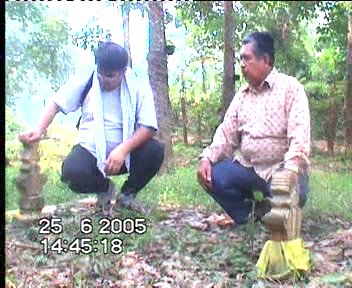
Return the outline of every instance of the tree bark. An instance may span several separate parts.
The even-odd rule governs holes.
[[[123,3],[122,8],[121,6],[123,23],[124,41],[124,46],[128,52],[129,58],[128,65],[131,69],[132,67],[132,62],[130,44],[130,40],[129,34],[130,36],[129,29],[129,16],[130,8],[129,3]]]
[[[149,30],[149,52],[147,57],[148,65],[148,72],[151,86],[154,94],[159,130],[157,136],[159,140],[165,144],[165,159],[161,171],[164,172],[168,170],[172,167],[172,160],[173,156],[172,145],[172,139],[171,104],[169,96],[167,60],[165,30],[163,14],[163,2],[148,2]]]
[[[352,156],[352,12],[349,10],[348,25],[347,50],[346,69],[346,85],[344,103],[344,121],[345,135],[346,155]]]
[[[206,96],[206,69],[205,65],[206,57],[202,56],[200,59],[201,63],[202,81],[202,91]],[[201,115],[198,111],[197,116],[197,132],[198,140],[201,144],[202,140],[203,130],[202,119]],[[201,101],[205,101],[203,98]]]
[[[185,85],[183,77],[183,74],[182,77],[182,88],[180,101],[181,105],[181,109],[183,128],[183,140],[186,145],[188,145],[188,121],[186,104],[185,93]]]
[[[337,113],[336,102],[334,97],[330,97],[329,101],[327,125],[326,133],[327,141],[328,154],[331,156],[334,155],[334,145],[336,138],[337,117]]]
[[[222,121],[234,95],[234,33],[234,17],[233,12],[232,1],[223,1],[224,9],[224,71],[223,78],[222,101],[222,108],[220,112],[221,121]]]

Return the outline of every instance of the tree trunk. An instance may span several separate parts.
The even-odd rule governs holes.
[[[348,25],[347,49],[346,70],[346,86],[344,102],[344,121],[345,135],[346,155],[352,156],[352,12],[349,10]]]
[[[185,85],[183,77],[183,74],[182,76],[182,84],[181,99],[180,98],[181,105],[181,109],[183,128],[183,140],[186,145],[188,145],[188,122],[186,105],[185,94]]]
[[[334,155],[334,145],[336,137],[337,116],[337,111],[335,98],[334,97],[330,97],[329,101],[327,125],[326,133],[327,141],[328,154],[331,156]]]
[[[124,46],[127,50],[129,55],[129,59],[128,66],[132,68],[132,62],[130,46],[129,35],[129,20],[130,4],[125,2],[122,6],[121,8],[122,12],[123,25],[124,39]]]
[[[172,167],[172,160],[173,156],[171,136],[172,135],[171,110],[171,104],[169,96],[167,60],[165,30],[163,15],[163,2],[148,2],[149,30],[149,52],[147,57],[148,65],[148,72],[151,86],[154,94],[159,130],[157,138],[165,144],[165,159],[161,170],[164,172]]]
[[[221,121],[222,121],[234,95],[234,85],[233,81],[234,77],[234,24],[233,5],[232,1],[223,1],[224,9],[224,69],[223,78],[222,101],[222,108],[220,112]]]
[[[206,59],[204,56],[200,58],[201,63],[202,81],[202,91],[204,94],[205,96],[206,92],[206,72],[205,63]],[[197,136],[199,143],[202,143],[203,128],[202,121],[202,117],[200,113],[198,111],[197,116]],[[200,100],[203,101],[204,101],[204,99]]]

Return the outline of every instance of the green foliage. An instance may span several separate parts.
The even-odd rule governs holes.
[[[104,30],[104,28],[100,26],[97,18],[93,18],[79,31],[74,34],[73,39],[73,44],[84,49],[90,49],[90,51],[94,53],[98,47],[100,42],[111,41],[111,37],[113,36],[113,32],[108,29]],[[112,9],[116,9],[116,17],[120,11],[124,15],[128,15],[131,10],[137,10],[141,12],[143,18],[147,10],[147,5],[144,3],[133,3],[125,1],[121,2],[113,2],[111,1],[104,4]],[[166,13],[167,17],[171,17],[169,13]]]
[[[67,77],[70,70],[70,57],[66,46],[69,42],[70,37],[68,24],[58,16],[55,15],[51,16],[49,15],[43,19],[40,25],[35,26],[29,34],[31,40],[27,47],[27,52],[32,59],[34,59],[33,63],[35,70],[50,80],[53,89],[56,90],[60,87],[63,82]]]
[[[213,1],[206,1],[204,2],[190,2],[176,3],[177,16],[180,21],[186,28],[189,32],[189,36],[188,40],[191,46],[194,47],[199,55],[212,55],[214,51],[223,47],[222,34],[222,18],[223,10],[219,1],[211,2]]]
[[[6,105],[5,114],[5,140],[6,138],[5,147],[5,155],[6,157],[10,162],[17,159],[20,153],[20,150],[22,146],[20,142],[17,139],[18,135],[22,130],[23,132],[24,125],[18,121],[15,114],[13,110]]]
[[[6,140],[12,140],[17,139],[18,134],[23,130],[23,125],[18,121],[14,112],[10,107],[6,106],[5,110],[6,116],[5,126]]]
[[[57,89],[65,80],[70,69],[70,57],[66,47],[69,42],[69,29],[67,24],[61,16],[52,13],[51,15],[47,5],[43,3],[17,2],[6,2],[6,14],[5,15],[7,24],[5,32],[6,66],[6,104],[13,105],[15,98],[20,94],[26,92],[31,95],[35,93],[37,85],[37,80],[43,77],[49,80],[53,89]]]
[[[301,45],[303,37],[307,34],[306,27],[306,20],[310,19],[315,16],[315,1],[306,2],[290,1],[267,1],[254,4],[251,2],[241,2],[248,17],[245,21],[251,22],[252,27],[248,27],[246,34],[255,30],[266,30],[271,32],[275,40],[275,46],[276,54],[275,65],[282,71],[299,78],[307,72],[309,55],[304,45]]]
[[[15,4],[10,2],[5,2],[5,5],[6,13],[9,17],[11,20],[15,20],[21,22],[21,23],[24,27],[29,25],[28,19],[29,20],[30,18],[33,23],[37,23],[41,22],[42,18],[42,10],[47,8],[47,5],[45,5],[41,3],[36,5],[32,5],[31,3],[25,2]]]
[[[347,39],[347,25],[348,11],[352,10],[351,6],[349,6],[348,1],[320,1],[318,6],[320,10],[324,15],[324,22],[318,26],[317,31],[320,35],[319,40],[318,49],[326,48],[331,46],[335,47],[339,47],[340,51],[345,51],[346,47]]]
[[[271,32],[274,37],[276,53],[275,66],[283,72],[296,77],[304,84],[309,95],[311,104],[313,133],[314,137],[321,139],[325,137],[326,120],[322,119],[322,115],[327,115],[328,102],[330,97],[335,97],[338,111],[338,135],[342,134],[342,125],[343,89],[339,89],[344,77],[346,64],[347,20],[348,12],[352,11],[350,3],[342,1],[238,1],[233,4],[235,24],[235,68],[239,69],[239,52],[244,35],[257,30],[261,31],[266,30]],[[207,59],[211,59],[216,63],[202,71],[202,67],[198,66],[194,71],[190,64],[184,72],[202,73],[208,84],[208,75],[217,64],[222,64],[222,55],[221,51],[223,43],[222,27],[223,23],[223,8],[220,2],[204,2],[180,3],[176,5],[178,22],[186,28],[188,44],[196,49],[190,57],[194,63]],[[187,102],[192,97],[188,96],[196,93],[208,104],[207,94],[217,98],[221,95],[213,96],[221,91],[222,78],[218,78],[217,88],[202,94],[196,92],[195,86],[200,85],[200,76],[195,85],[187,79],[192,85],[186,88]],[[199,115],[208,114],[211,108],[213,117],[220,109],[221,101],[202,106],[202,100],[196,103],[197,110],[191,101],[189,106],[192,114]],[[174,98],[173,105],[175,111],[179,114],[179,102]],[[222,67],[219,65],[215,70],[221,74]],[[212,121],[207,117],[204,121]],[[213,124],[216,118],[212,117]],[[175,89],[176,94],[180,90]]]
[[[264,200],[264,196],[262,192],[260,191],[254,191],[253,194],[253,198],[255,201],[262,202]]]
[[[181,127],[181,97],[184,96],[186,103],[186,110],[188,121],[188,129],[191,134],[196,135],[197,139],[195,140],[207,139],[211,138],[219,122],[218,113],[221,101],[222,76],[214,60],[210,58],[211,59],[204,59],[203,63],[196,59],[188,62],[184,64],[185,66],[176,76],[175,84],[170,84],[170,99],[171,101],[175,119],[177,123],[177,127]]]
[[[73,43],[73,44],[84,49],[88,49],[88,46],[91,52],[95,52],[95,51],[98,47],[100,42],[108,41],[110,40],[112,35],[109,30],[105,30],[98,24],[97,19],[93,19],[88,22],[88,24],[83,28],[82,28],[80,32],[76,32],[74,36]]]

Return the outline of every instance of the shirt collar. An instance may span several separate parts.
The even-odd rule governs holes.
[[[272,87],[274,84],[276,78],[278,74],[278,72],[276,68],[274,66],[273,69],[271,71],[264,80],[262,85],[261,86],[265,83],[267,84],[269,88],[273,88]],[[241,93],[242,92],[247,91],[250,89],[250,86],[247,82],[245,85],[240,88]]]

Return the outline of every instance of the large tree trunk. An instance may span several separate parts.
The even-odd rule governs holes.
[[[171,105],[169,95],[167,61],[165,30],[163,15],[163,2],[148,2],[149,28],[149,52],[147,57],[148,65],[148,71],[150,82],[154,95],[159,128],[158,137],[165,145],[165,159],[161,170],[164,171],[172,167],[172,160],[173,156],[171,136],[172,135],[171,110]]]
[[[226,112],[229,106],[234,95],[234,82],[233,84],[234,76],[234,20],[233,9],[232,5],[233,5],[232,1],[223,1],[224,9],[224,71],[223,78],[222,101],[222,108],[220,114],[221,120],[223,119]]]
[[[129,35],[129,20],[130,4],[125,2],[122,6],[121,8],[122,12],[123,25],[124,39],[124,46],[127,50],[129,55],[129,59],[128,66],[132,68],[132,62],[130,46]]]
[[[346,72],[346,88],[344,102],[344,117],[345,137],[346,153],[348,156],[352,156],[352,11],[349,12],[348,23],[347,51]]]

